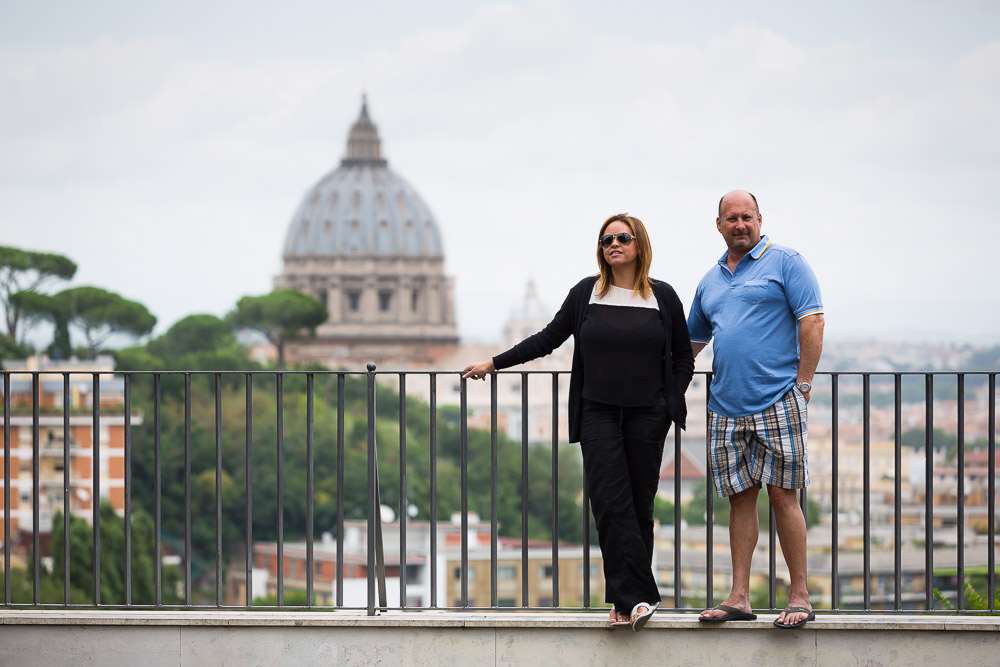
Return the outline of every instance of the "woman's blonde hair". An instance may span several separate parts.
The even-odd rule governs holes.
[[[604,257],[603,250],[600,243],[600,237],[604,235],[607,227],[614,222],[621,222],[629,227],[637,248],[637,263],[635,281],[633,288],[633,294],[637,294],[646,299],[650,298],[652,281],[649,277],[649,270],[652,258],[652,249],[646,229],[641,220],[625,213],[621,213],[609,217],[602,225],[598,236],[597,253],[597,259],[600,271],[597,283],[597,297],[604,297],[610,290],[613,279],[611,266]]]

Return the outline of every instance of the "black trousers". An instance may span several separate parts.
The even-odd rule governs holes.
[[[653,545],[653,503],[658,485],[664,442],[670,426],[664,406],[635,408],[613,406],[585,400],[581,422],[581,445],[586,481],[602,554],[606,586],[606,602],[612,602],[618,611],[628,614],[638,602],[656,603],[661,600],[651,568]]]

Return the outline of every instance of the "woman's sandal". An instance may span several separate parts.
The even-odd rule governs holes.
[[[642,629],[647,622],[651,617],[657,608],[659,603],[652,603],[640,602],[633,607],[630,617],[630,624],[634,632],[637,632]],[[643,607],[647,608],[643,613],[638,610]]]

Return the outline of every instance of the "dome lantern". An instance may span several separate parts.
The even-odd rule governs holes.
[[[387,166],[387,161],[381,157],[381,143],[376,126],[371,120],[368,114],[366,95],[362,95],[362,105],[359,117],[350,130],[346,155],[340,164],[347,167],[363,165],[380,166]]]

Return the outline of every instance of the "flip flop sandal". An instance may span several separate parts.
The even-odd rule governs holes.
[[[699,621],[704,622],[720,622],[750,620],[756,620],[756,614],[746,612],[730,605],[720,604],[713,608],[726,612],[724,616],[706,617],[699,616]]]
[[[614,607],[611,611],[611,614],[614,614],[616,620],[612,621],[609,613],[609,627],[622,627],[630,625],[628,620],[617,620],[617,613]]]
[[[659,603],[649,604],[651,603],[640,602],[633,607],[630,617],[630,621],[633,631],[637,632],[642,629],[647,622],[651,617],[657,608]],[[646,611],[639,612],[640,607],[646,607]]]
[[[792,624],[779,623],[778,619],[774,620],[773,625],[778,628],[787,629],[794,629],[804,626],[807,622],[815,620],[815,613],[811,609],[799,606],[788,606],[783,611],[783,612],[787,618],[789,613],[800,613],[807,614],[806,618],[803,619],[796,623]]]

